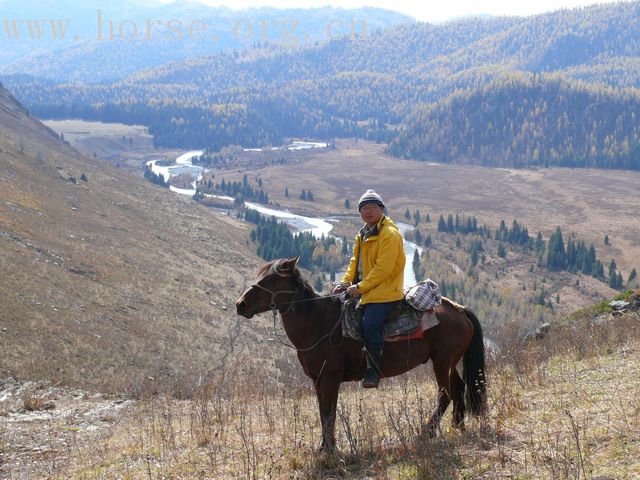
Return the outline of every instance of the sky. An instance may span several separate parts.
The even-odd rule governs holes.
[[[364,6],[378,7],[397,11],[413,17],[420,21],[431,22],[440,22],[456,17],[482,14],[527,16],[567,8],[573,8],[600,3],[614,3],[606,0],[493,0],[367,0],[194,0],[202,3],[214,6],[226,6],[235,10],[254,7],[267,6],[282,8],[302,8],[319,7],[328,5],[345,8],[356,8]],[[167,3],[173,0],[161,0]]]

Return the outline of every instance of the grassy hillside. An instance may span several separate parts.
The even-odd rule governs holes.
[[[140,392],[148,384],[188,391],[194,383],[231,364],[251,363],[248,339],[262,336],[257,327],[239,323],[231,305],[260,262],[245,245],[246,226],[214,212],[92,158],[83,157],[21,108],[4,88],[0,94],[0,262],[2,266],[0,321],[0,377],[43,378],[112,391]]]
[[[354,384],[343,387],[338,407],[337,439],[340,452],[329,456],[314,453],[321,434],[311,384],[300,382],[296,369],[290,370],[286,386],[276,388],[260,375],[247,384],[231,378],[202,386],[193,400],[179,401],[160,396],[134,402],[121,398],[101,398],[57,389],[49,385],[4,383],[5,410],[12,415],[0,418],[0,453],[6,462],[0,473],[13,466],[13,475],[29,474],[60,478],[96,479],[101,478],[298,478],[473,479],[515,478],[560,479],[604,478],[631,479],[640,476],[640,403],[636,394],[640,386],[636,373],[640,365],[640,317],[637,310],[596,322],[594,316],[586,314],[537,342],[522,343],[507,326],[497,340],[501,352],[490,356],[488,365],[489,411],[480,421],[468,421],[466,432],[452,428],[448,412],[436,439],[426,438],[421,427],[434,407],[437,393],[429,364],[396,379],[384,379],[380,389],[366,392]],[[50,408],[44,421],[38,408]],[[640,292],[636,292],[634,302],[640,302]]]

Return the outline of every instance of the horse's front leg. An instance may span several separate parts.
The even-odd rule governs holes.
[[[322,427],[322,442],[320,448],[320,452],[333,452],[335,449],[335,425],[338,395],[340,385],[340,381],[329,376],[322,375],[316,379],[314,384],[319,406],[319,411]]]

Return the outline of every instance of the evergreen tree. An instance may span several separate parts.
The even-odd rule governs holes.
[[[416,277],[417,279],[419,270],[420,264],[420,259],[419,254],[417,248],[414,252],[412,263],[413,270]]]
[[[609,286],[612,288],[617,289],[618,287],[618,280],[617,267],[616,263],[614,259],[612,259],[609,265],[608,272],[609,282]]]
[[[450,233],[454,233],[455,231],[455,227],[453,218],[452,214],[449,214],[447,220],[446,231]]]
[[[557,271],[566,269],[567,261],[565,247],[560,227],[558,226],[555,231],[550,237],[548,246],[547,267],[551,270]]]

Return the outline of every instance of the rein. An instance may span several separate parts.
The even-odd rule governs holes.
[[[343,315],[342,311],[337,321],[329,332],[316,341],[312,346],[302,349],[300,349],[283,340],[278,333],[276,329],[277,313],[279,304],[275,302],[275,297],[280,294],[293,294],[293,299],[289,302],[282,303],[290,305],[285,312],[280,315],[284,315],[293,309],[293,305],[296,304],[314,301],[329,298],[336,298],[332,294],[306,299],[295,300],[295,297],[301,289],[296,287],[296,290],[280,290],[274,291],[256,283],[250,286],[255,287],[264,291],[271,295],[271,299],[268,307],[271,311],[273,316],[273,331],[275,336],[281,344],[298,352],[307,352],[312,350],[318,346],[323,341],[332,335],[342,320]],[[336,347],[341,345],[335,345]]]

